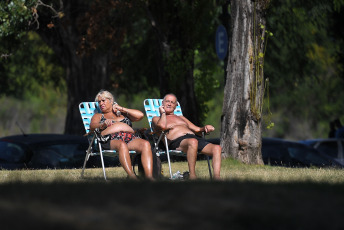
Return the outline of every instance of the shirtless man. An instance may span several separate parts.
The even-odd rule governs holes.
[[[155,127],[161,130],[169,130],[166,134],[169,143],[169,147],[172,149],[180,150],[187,153],[187,158],[189,169],[190,179],[196,179],[195,167],[197,158],[197,152],[199,151],[204,154],[212,157],[212,165],[214,172],[214,179],[220,179],[221,157],[221,147],[218,145],[212,144],[194,134],[200,134],[203,132],[207,133],[215,130],[214,126],[208,125],[203,127],[199,127],[195,125],[183,116],[174,115],[174,111],[177,105],[177,97],[173,94],[167,94],[163,100],[162,105],[159,109],[160,117],[153,117],[152,121]]]

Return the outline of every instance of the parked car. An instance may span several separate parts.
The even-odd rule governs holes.
[[[308,167],[312,166],[319,167],[341,167],[341,165],[327,156],[317,151],[317,150],[299,142],[294,141],[290,141],[276,138],[262,138],[262,155],[264,163],[265,164],[280,166],[293,167]]]
[[[338,162],[343,166],[344,166],[344,139],[330,138],[328,139],[313,139],[301,141],[301,143],[305,144],[312,147],[320,152],[325,155],[326,155],[332,159],[336,160]]]
[[[29,134],[27,135],[21,135],[9,136],[0,138],[0,168],[5,169],[19,169],[28,168],[32,169],[53,168],[82,168],[88,145],[88,141],[86,137],[74,135],[52,134]],[[99,156],[94,156],[89,159],[86,167],[101,167]],[[118,165],[118,159],[105,158],[106,165]]]
[[[294,141],[292,141],[276,138],[262,138],[262,156],[264,164],[276,166],[297,167],[308,167],[312,166],[321,167],[337,167],[341,168],[344,166],[339,163],[328,156],[305,144]],[[214,144],[220,144],[220,138],[212,138],[207,140]],[[343,142],[341,142],[343,147]],[[340,149],[343,150],[343,148]]]

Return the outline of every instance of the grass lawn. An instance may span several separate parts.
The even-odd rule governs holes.
[[[23,229],[185,229],[321,229],[344,229],[344,224],[341,218],[344,213],[344,170],[330,169],[296,169],[276,167],[249,165],[243,165],[227,158],[222,165],[222,171],[223,181],[210,181],[208,176],[206,161],[197,162],[197,173],[200,179],[196,181],[171,181],[167,179],[152,183],[144,180],[138,182],[127,180],[124,171],[121,167],[107,168],[108,181],[104,181],[101,169],[86,169],[85,178],[80,178],[81,169],[63,170],[22,170],[14,171],[0,170],[0,225],[2,230]],[[173,163],[173,172],[187,170],[187,164],[183,162]],[[167,178],[168,170],[168,164],[163,164],[164,173]]]

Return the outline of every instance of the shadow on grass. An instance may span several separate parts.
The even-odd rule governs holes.
[[[220,182],[198,181],[193,182],[189,181],[172,182],[166,181],[152,183],[144,181],[136,182],[126,180],[98,181],[84,180],[80,183],[67,183],[63,182],[45,183],[9,183],[0,185],[0,217],[1,229],[108,229],[232,229],[343,229],[342,215],[344,210],[344,185],[338,185],[303,183],[287,183],[269,184],[254,182],[246,182],[228,181]]]

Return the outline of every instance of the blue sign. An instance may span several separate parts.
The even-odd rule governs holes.
[[[226,29],[223,25],[219,25],[216,32],[216,37],[215,46],[217,55],[220,60],[224,60],[227,54],[228,48],[228,36],[226,30]]]

